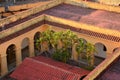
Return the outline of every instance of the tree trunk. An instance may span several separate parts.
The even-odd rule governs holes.
[[[91,58],[90,62],[90,66],[93,67],[94,65],[94,55],[92,55]]]

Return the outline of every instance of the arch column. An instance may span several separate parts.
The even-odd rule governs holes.
[[[113,52],[108,50],[106,53],[106,57],[109,57],[112,53]]]
[[[78,61],[78,54],[76,50],[76,45],[78,44],[74,44],[72,48],[72,54],[71,59],[76,60],[74,61]]]
[[[17,46],[16,49],[16,65],[19,66],[21,64],[22,60],[21,50],[21,46]]]
[[[29,47],[30,57],[34,57],[35,56],[34,51],[34,39],[30,39],[29,43]]]
[[[8,73],[7,60],[6,55],[7,57],[6,52],[5,54],[1,54],[0,58],[1,56],[1,76],[3,76]]]
[[[107,46],[107,50],[108,49],[106,53],[106,57],[109,57],[113,52],[113,48],[110,46],[111,47]]]

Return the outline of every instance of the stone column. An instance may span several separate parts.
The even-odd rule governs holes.
[[[113,49],[110,45],[109,47],[108,45],[106,53],[106,58],[110,56],[112,53],[113,55]]]
[[[30,39],[29,44],[29,49],[30,57],[34,57],[35,56],[34,49],[34,40],[32,39]]]
[[[22,61],[21,48],[21,46],[17,46],[16,49],[16,66],[19,66]]]
[[[1,54],[0,58],[1,56],[0,60],[1,58],[1,76],[3,76],[8,73],[7,60],[6,56],[8,55],[5,54]]]
[[[110,56],[112,53],[108,51],[106,53],[106,58]]]
[[[72,48],[72,59],[76,61],[78,61],[78,54],[76,50],[76,44],[74,44]]]

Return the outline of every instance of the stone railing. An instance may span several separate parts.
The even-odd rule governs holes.
[[[107,68],[108,68],[108,66],[116,60],[120,55],[120,49],[118,50],[113,53],[108,57],[99,65],[90,73],[82,80],[93,80],[98,77],[101,73],[102,72]]]
[[[52,1],[44,1],[46,2],[41,2],[31,3],[18,5],[9,6],[8,9],[10,11],[17,11],[23,9],[28,9],[38,6],[46,4]]]
[[[8,9],[10,11],[17,11],[23,9],[29,9],[34,7],[37,6],[43,5],[48,3],[52,1],[44,1],[46,2],[42,2],[30,3],[22,4],[9,6]],[[0,12],[5,12],[5,7],[0,7]]]
[[[0,32],[0,38],[2,38],[14,33],[24,29],[30,26],[31,25],[32,25],[41,21],[44,20],[44,15],[39,16],[37,17],[22,23],[11,28],[4,30]]]
[[[48,15],[44,14],[44,15],[45,16],[41,15],[39,20],[39,17],[34,18],[25,22],[20,24],[8,29],[4,30],[0,32],[0,38],[4,37],[15,32],[30,26],[31,25],[36,23],[40,21],[41,19],[44,20],[52,22],[61,23],[59,24],[67,25],[77,28],[81,29],[85,31],[87,30],[88,31],[101,34],[110,35],[118,37],[120,36],[120,32],[113,30],[106,29],[97,27],[95,26],[82,23],[73,21],[72,20],[68,20],[61,18]],[[97,37],[101,36],[103,35],[100,35]],[[105,38],[106,39],[109,37]],[[104,35],[103,37],[105,37]]]
[[[86,1],[76,0],[66,0],[65,3],[66,3],[79,6],[84,7],[96,9],[98,9],[110,11],[120,13],[120,7],[118,6],[112,6],[99,3],[95,2]],[[105,1],[106,0],[104,0],[104,1]]]
[[[27,10],[22,12],[8,17],[4,19],[1,19],[0,22],[0,26],[2,26],[2,25],[10,23],[16,21],[16,20],[24,18],[28,16],[39,12],[50,8],[55,6],[64,2],[64,0],[54,0],[52,1],[51,1],[48,3],[44,5],[41,5],[37,7]]]

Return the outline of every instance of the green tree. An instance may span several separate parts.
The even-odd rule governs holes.
[[[97,52],[94,45],[90,43],[87,43],[86,46],[86,55],[88,63],[89,66],[92,67],[94,66],[94,53]]]
[[[76,50],[74,49],[76,52],[77,50],[78,55],[82,59],[84,55],[85,57],[88,62],[89,66],[93,66],[94,64],[94,54],[96,51],[96,50],[93,44],[87,42],[86,44],[83,39],[79,38],[78,37],[78,36],[71,31],[69,30],[62,32],[64,31],[55,32],[51,30],[47,30],[43,32],[42,32],[39,39],[37,40],[36,45],[39,50],[41,46],[42,47],[45,47],[45,43],[49,46],[51,45],[54,50],[52,54],[52,57],[57,60],[65,62],[67,62],[71,56],[72,51],[71,53],[70,49],[72,50],[74,44],[78,44],[76,46]],[[59,46],[61,45],[61,47],[57,47]],[[48,49],[43,49],[46,50]]]
[[[38,38],[36,42],[36,46],[40,51],[45,52],[43,51],[48,51],[49,49],[50,41],[52,34],[51,30],[47,30],[45,31],[40,34],[40,38],[39,39]]]
[[[53,55],[52,53],[52,58],[56,60],[61,61],[65,63],[69,60],[71,56],[69,52],[67,52],[69,51],[63,48],[59,49],[57,49],[54,53]]]
[[[76,42],[78,38],[76,34],[75,35],[72,31],[68,30],[67,31],[63,33],[62,38],[61,38],[64,45],[64,47],[65,49],[72,48],[72,45]]]
[[[76,52],[77,51],[80,58],[81,59],[82,58],[82,54],[85,55],[82,53],[85,53],[85,44],[87,44],[83,42],[85,41],[81,38],[79,38],[77,42],[76,48]]]

